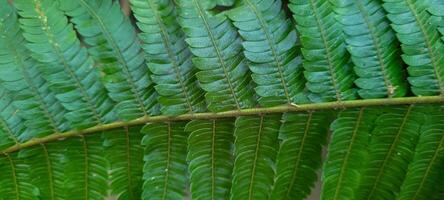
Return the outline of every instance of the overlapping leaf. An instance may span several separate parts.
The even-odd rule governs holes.
[[[12,106],[12,102],[11,100],[3,88],[0,87],[0,147],[4,149],[10,146],[26,140],[30,138],[31,136],[24,126],[23,124],[23,120],[14,114],[17,110]]]
[[[365,99],[371,98],[398,97],[404,96],[407,92],[407,86],[400,57],[397,43],[394,32],[391,28],[385,12],[379,0],[347,0],[343,1],[332,1],[335,5],[335,10],[338,14],[337,20],[342,24],[348,50],[352,56],[352,60],[354,64],[354,71],[359,77],[354,83],[360,88],[358,92],[361,97]]]
[[[369,146],[369,162],[365,166],[363,173],[358,199],[372,199],[376,200],[383,199],[395,199],[405,176],[407,169],[409,163],[413,157],[414,150],[418,139],[420,126],[424,121],[424,116],[421,112],[421,107],[408,106],[406,107],[391,108],[385,113],[379,116],[375,123],[375,127],[372,133],[372,137]]]
[[[440,38],[437,28],[437,22],[441,19],[437,16],[431,15],[427,10],[428,1],[406,0],[384,0],[384,8],[389,13],[387,16],[392,23],[392,27],[397,33],[397,37],[401,44],[403,53],[402,57],[405,63],[409,64],[408,71],[409,75],[408,80],[411,85],[412,92],[416,95],[426,96],[444,94],[444,71],[442,67],[444,63],[444,44]]]
[[[29,43],[27,46],[35,59],[43,64],[38,66],[43,76],[50,84],[58,99],[68,112],[65,116],[74,128],[83,128],[109,122],[115,120],[112,111],[113,104],[107,96],[101,82],[97,81],[99,76],[97,69],[94,68],[92,59],[88,55],[86,49],[82,47],[73,29],[72,25],[68,24],[68,20],[58,8],[58,2],[51,0],[40,0],[36,1],[28,0],[18,0],[13,3],[18,9],[21,17],[20,21],[24,36]]]
[[[276,180],[274,184],[270,199],[295,200],[303,200],[311,193],[311,189],[317,180],[317,170],[321,167],[322,155],[322,146],[326,143],[328,126],[324,126],[330,122],[328,112],[319,112],[315,113],[311,112],[309,113],[303,113],[293,114],[287,113],[283,115],[282,120],[283,122],[280,128],[279,138],[281,142],[279,152],[277,156],[277,167]]]
[[[0,185],[3,185],[0,188],[0,199],[3,200],[17,199],[24,200],[38,200],[39,194],[39,189],[30,183],[29,171],[31,170],[30,166],[26,163],[24,159],[17,159],[15,155],[4,154],[0,159],[0,166],[2,173],[0,173]]]
[[[275,168],[275,161],[278,148],[278,135],[280,124],[279,122],[281,117],[280,115],[272,115],[268,116],[240,117],[236,119],[235,126],[235,153],[235,159],[233,173],[233,177],[231,193],[231,199],[236,200],[253,200],[268,199],[271,191],[274,180]]]
[[[110,162],[109,178],[111,193],[119,199],[117,200],[139,200],[141,196],[143,161],[143,149],[140,143],[142,136],[140,132],[141,127],[135,126],[137,127],[126,127],[109,131],[104,133],[105,139],[103,143],[106,153],[106,159]]]
[[[355,199],[357,196],[356,191],[359,186],[365,164],[368,160],[368,151],[367,149],[371,132],[373,128],[374,121],[377,116],[377,110],[373,110],[368,108],[361,108],[342,111],[336,120],[332,123],[331,128],[333,132],[331,141],[328,148],[328,154],[326,163],[324,164],[323,175],[323,186],[321,199],[326,200],[349,199]]]
[[[67,141],[66,162],[63,174],[64,173],[66,177],[65,186],[66,184],[65,199],[68,200],[102,200],[107,196],[108,190],[108,176],[109,162],[105,159],[104,150],[102,143],[102,134],[95,134],[97,135],[86,136],[82,136],[79,138],[74,138]]]
[[[406,177],[402,185],[399,195],[397,199],[401,200],[414,199],[441,199],[434,192],[442,190],[442,169],[444,169],[444,121],[443,110],[435,107],[428,107],[424,109],[428,111],[428,119],[421,128],[419,141],[416,147],[415,154],[412,161],[409,166]]]
[[[29,165],[28,171],[23,172],[25,177],[26,176],[30,178],[26,182],[30,183],[37,188],[37,189],[28,194],[34,198],[53,200],[60,200],[65,199],[65,193],[66,189],[64,183],[66,177],[64,173],[64,167],[66,163],[65,154],[66,147],[62,145],[58,145],[57,143],[52,143],[50,144],[43,144],[27,149],[20,151],[17,157],[18,161],[24,162],[24,165]]]
[[[145,135],[142,141],[145,149],[144,162],[144,181],[142,199],[146,200],[169,199],[183,199],[185,195],[185,188],[187,180],[187,165],[186,161],[187,149],[187,142],[186,144],[187,135],[184,130],[185,124],[186,123],[181,122],[177,123],[170,123],[148,124],[141,130]]]
[[[209,110],[215,112],[248,108],[252,107],[254,103],[253,93],[251,89],[252,85],[245,59],[241,54],[242,47],[240,38],[237,33],[234,27],[223,13],[215,14],[209,11],[216,6],[216,1],[182,0],[178,0],[179,14],[179,22],[183,29],[186,35],[186,41],[194,55],[193,62],[197,68],[202,70],[196,73],[201,86],[206,92],[205,97],[207,101]]]
[[[12,104],[21,111],[16,114],[25,120],[24,124],[28,129],[28,135],[20,138],[21,141],[67,130],[69,128],[66,123],[64,117],[66,111],[56,99],[53,92],[49,91],[48,85],[36,68],[37,63],[30,57],[30,53],[25,47],[25,41],[22,35],[18,21],[17,16],[12,7],[7,4],[1,7],[0,14],[9,16],[0,22],[0,79],[3,87],[9,92],[8,96],[13,100]]]
[[[71,19],[80,35],[84,38],[84,42],[89,46],[88,50],[105,76],[103,80],[110,96],[116,103],[116,111],[120,119],[129,120],[149,114],[153,115],[158,113],[156,98],[157,95],[154,90],[153,85],[149,77],[148,69],[145,63],[143,53],[136,35],[135,29],[121,11],[118,3],[111,0],[82,0],[64,1],[60,0],[60,7]]]
[[[293,13],[294,18],[296,22],[296,27],[301,36],[300,37],[303,57],[304,75],[308,82],[307,87],[311,93],[308,97],[312,102],[335,101],[340,101],[354,99],[356,98],[356,91],[353,87],[354,75],[352,71],[352,66],[350,62],[350,57],[346,50],[346,47],[340,24],[336,22],[332,4],[327,0],[290,0],[289,8]]]
[[[205,110],[205,103],[203,97],[203,91],[199,88],[198,83],[194,75],[196,72],[191,60],[192,55],[187,46],[184,39],[184,35],[176,19],[176,8],[172,0],[163,1],[157,0],[131,0],[132,9],[139,22],[138,27],[144,32],[139,35],[143,43],[143,48],[147,54],[148,66],[153,75],[151,75],[153,82],[157,84],[155,88],[159,95],[158,100],[162,107],[161,110],[163,114],[170,115],[175,115],[187,113],[201,112]]]
[[[188,153],[187,157],[189,170],[190,174],[191,192],[193,200],[205,200],[228,199],[229,197],[231,185],[231,178],[233,163],[232,153],[233,137],[234,128],[232,120],[207,120],[203,121],[195,120],[187,123],[185,130],[190,133],[188,140]]]
[[[259,103],[263,106],[272,106],[284,104],[290,104],[294,102],[301,102],[305,100],[297,97],[301,93],[305,86],[305,82],[302,72],[302,60],[297,42],[297,36],[290,20],[286,19],[286,15],[283,9],[281,0],[243,0],[242,5],[230,11],[228,16],[234,21],[234,25],[238,28],[240,34],[244,40],[243,44],[245,57],[250,61],[249,64],[250,70],[253,72],[252,77],[257,86],[255,90],[259,97]]]

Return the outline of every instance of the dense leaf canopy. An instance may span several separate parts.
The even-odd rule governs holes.
[[[301,200],[309,197],[316,183],[322,183],[321,200],[444,200],[444,15],[444,0],[113,0],[0,0],[0,200],[103,200],[109,198],[124,200],[175,200],[189,198],[199,200]]]

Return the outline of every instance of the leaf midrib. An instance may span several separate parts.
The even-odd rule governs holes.
[[[224,73],[225,79],[228,84],[229,88],[231,92],[231,95],[236,104],[237,109],[240,110],[241,108],[240,104],[237,98],[236,93],[234,89],[233,84],[231,81],[226,68],[227,68],[225,61],[217,43],[216,38],[213,34],[212,30],[209,25],[208,21],[207,16],[203,11],[203,10],[200,4],[197,0],[191,0],[197,9],[197,11],[199,14],[200,18],[204,24],[204,26],[207,32],[213,46],[215,50],[219,61],[222,67]]]
[[[404,115],[402,122],[395,137],[393,141],[390,145],[389,151],[385,154],[383,163],[382,164],[378,171],[376,178],[372,185],[370,192],[367,196],[367,199],[372,199],[373,195],[374,194],[382,176],[384,173],[387,164],[389,159],[394,152],[393,152],[397,146],[401,136],[403,132],[402,131],[404,128],[410,115],[413,106],[409,106],[409,107]]]
[[[380,68],[381,68],[382,75],[386,88],[387,92],[387,96],[388,98],[392,98],[393,97],[393,93],[390,88],[393,88],[393,85],[387,75],[386,63],[384,61],[382,50],[380,43],[381,42],[378,36],[376,36],[376,29],[374,25],[370,22],[369,17],[369,13],[368,13],[366,8],[362,4],[361,0],[355,0],[358,8],[362,14],[362,16],[369,30],[370,35],[372,39],[373,46],[375,47]]]
[[[420,192],[424,186],[424,184],[427,179],[433,164],[437,158],[440,152],[444,150],[444,134],[441,138],[441,139],[438,146],[435,151],[432,158],[427,166],[424,176],[422,176],[420,183],[417,189],[414,194],[412,199],[417,199],[418,196]]]
[[[148,114],[142,99],[141,98],[135,83],[134,84],[134,79],[131,73],[130,72],[128,64],[125,60],[123,54],[117,44],[111,33],[109,32],[100,16],[90,7],[88,3],[87,3],[83,0],[78,0],[83,8],[94,18],[95,18],[99,25],[99,27],[107,40],[110,44],[117,55],[117,58],[119,62],[123,67],[123,69],[125,73],[128,77],[126,80],[127,83],[129,83],[133,97],[135,98],[139,105],[140,110],[143,112],[143,116]]]
[[[310,129],[311,122],[312,120],[313,112],[310,112],[307,119],[306,124],[301,142],[300,141],[300,146],[298,152],[294,170],[291,177],[291,181],[288,187],[288,189],[285,196],[288,198],[286,199],[291,199],[291,192],[294,184],[296,180],[297,175],[300,168],[299,169],[299,164],[302,159],[301,156],[303,152],[304,154],[305,140],[307,139]]]
[[[442,82],[441,78],[439,75],[439,69],[440,67],[438,62],[437,64],[436,58],[435,51],[433,51],[433,47],[431,43],[431,41],[426,31],[425,25],[422,22],[419,18],[415,4],[413,3],[409,0],[405,0],[405,1],[408,6],[418,25],[424,38],[425,44],[427,48],[427,54],[429,55],[431,62],[430,64],[432,65],[436,79],[437,80],[441,95],[444,95],[444,86]]]
[[[16,172],[16,170],[14,162],[10,156],[10,155],[6,153],[4,154],[7,159],[8,159],[11,169],[12,173],[11,174],[13,179],[15,194],[16,200],[19,200],[20,198],[20,192],[19,188],[18,183]]]
[[[340,168],[338,184],[337,182],[336,187],[333,197],[333,200],[339,199],[338,198],[339,192],[342,185],[342,183],[344,176],[343,176],[346,167],[343,166],[347,166],[349,160],[349,156],[352,151],[351,150],[354,145],[354,143],[358,134],[358,131],[360,127],[363,115],[365,108],[361,108],[359,112],[358,117],[356,121],[354,129],[352,133],[352,137],[350,141],[350,144],[348,145],[346,153],[344,157],[345,158],[342,163]]]
[[[263,129],[264,119],[264,115],[261,115],[260,118],[259,129],[257,133],[256,143],[255,148],[254,157],[252,165],[252,168],[250,176],[250,180],[248,188],[248,200],[253,200],[253,188],[256,172],[256,166],[258,161],[259,153],[260,148]]]
[[[170,38],[167,30],[163,21],[159,15],[159,11],[157,10],[157,6],[153,4],[152,0],[148,0],[148,3],[155,17],[157,23],[161,32],[162,42],[163,42],[168,55],[173,65],[174,70],[176,75],[176,79],[179,80],[179,83],[182,89],[182,93],[188,107],[190,113],[193,113],[193,107],[188,93],[188,89],[185,84],[180,72],[180,67],[177,60],[177,56],[174,55],[176,54],[172,51],[172,47]],[[179,31],[181,30],[176,30]]]
[[[334,65],[332,59],[333,56],[331,54],[327,39],[326,38],[326,34],[324,29],[324,25],[320,22],[323,21],[319,18],[319,14],[316,6],[314,0],[309,0],[310,4],[310,6],[314,14],[316,21],[317,27],[319,27],[321,38],[322,41],[326,51],[326,56],[331,77],[331,82],[336,94],[336,100],[341,103],[342,99],[341,93],[338,89],[338,85],[336,81],[336,74],[334,70]],[[330,2],[326,2],[326,4],[330,4]]]
[[[221,112],[209,112],[186,114],[175,116],[160,115],[158,116],[147,116],[128,121],[117,121],[80,130],[74,129],[61,133],[56,133],[40,138],[35,138],[31,140],[16,144],[4,149],[0,150],[0,153],[9,153],[41,144],[66,138],[88,134],[100,133],[104,131],[120,128],[127,126],[130,127],[140,125],[144,125],[148,123],[199,120],[231,118],[242,116],[256,116],[262,114],[271,114],[314,111],[323,110],[334,110],[348,108],[371,107],[379,106],[410,105],[432,104],[439,105],[444,103],[444,98],[441,96],[424,96],[420,97],[403,97],[380,99],[354,100],[349,100],[343,101],[340,105],[336,102],[313,103],[309,104],[302,104],[297,106],[285,104],[279,106],[264,108],[251,108],[239,110],[233,110]]]
[[[280,57],[277,52],[275,44],[272,40],[273,37],[271,35],[268,29],[268,23],[264,20],[262,15],[260,11],[257,10],[256,5],[255,5],[249,0],[245,0],[250,8],[251,8],[257,17],[257,18],[260,23],[260,25],[265,34],[268,43],[273,56],[274,61],[277,66],[278,71],[280,78],[281,84],[283,87],[287,101],[288,104],[291,104],[292,102],[287,86],[287,85],[284,74],[283,73],[283,66],[282,66]]]
[[[89,107],[88,109],[92,112],[97,124],[102,124],[102,121],[100,116],[89,95],[84,88],[81,83],[74,71],[70,68],[70,66],[61,51],[60,46],[56,41],[54,35],[49,31],[50,27],[46,20],[42,20],[43,18],[47,19],[46,13],[41,10],[41,4],[40,0],[34,0],[35,10],[38,14],[40,16],[39,21],[42,26],[44,29],[45,34],[48,38],[49,42],[60,61],[62,62],[65,72],[68,72],[69,76],[73,79],[77,89],[79,90],[81,94],[84,99],[82,99],[85,104]],[[49,63],[52,64],[54,63]]]

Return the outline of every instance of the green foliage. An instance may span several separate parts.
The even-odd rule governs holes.
[[[277,168],[276,179],[270,199],[284,199],[288,200],[293,199],[304,199],[310,194],[311,188],[317,179],[317,170],[321,167],[322,147],[326,142],[327,130],[329,128],[324,125],[329,123],[329,118],[330,114],[323,112],[315,113],[311,112],[309,113],[304,113],[292,114],[288,113],[283,115],[282,124],[280,130],[279,136],[281,143],[276,163]]]
[[[139,21],[138,26],[144,32],[139,35],[144,44],[143,48],[145,51],[149,68],[153,75],[151,75],[153,82],[157,84],[155,88],[159,95],[158,101],[162,106],[161,110],[163,114],[170,115],[177,115],[186,113],[201,112],[205,110],[205,103],[203,99],[203,94],[194,75],[196,71],[191,60],[191,54],[184,40],[184,34],[176,20],[177,14],[175,5],[169,0],[165,1],[153,0],[144,1],[140,0],[132,0],[132,8]]]
[[[248,68],[244,57],[239,55],[242,51],[241,40],[237,33],[235,28],[223,13],[215,14],[209,11],[216,6],[216,1],[178,0],[179,12],[179,22],[183,29],[186,35],[186,41],[194,55],[193,62],[196,68],[200,70],[196,75],[203,90],[207,92],[205,95],[208,105],[208,111],[216,112],[253,107],[254,101],[251,80],[249,76]]]
[[[432,115],[428,115],[426,125],[421,127],[419,141],[416,147],[415,154],[407,172],[406,177],[400,191],[400,193],[397,199],[440,199],[439,196],[434,195],[434,191],[439,191],[442,186],[443,185],[434,183],[442,183],[442,173],[440,173],[444,166],[444,126],[442,113],[442,109],[432,110],[429,108],[428,112]]]
[[[292,26],[291,21],[287,19],[283,10],[281,0],[242,0],[243,5],[229,12],[229,16],[234,22],[244,40],[243,44],[245,57],[250,61],[249,66],[252,73],[252,79],[258,85],[254,91],[260,96],[259,101],[261,105],[266,107],[303,101],[303,99],[297,99],[298,94],[304,89],[305,82],[303,77],[300,53],[297,47],[297,39],[296,32]]]
[[[333,130],[331,143],[329,147],[328,157],[323,170],[323,184],[322,199],[330,199],[334,200],[339,199],[357,199],[355,192],[359,185],[359,182],[361,178],[361,171],[363,170],[368,158],[368,145],[369,137],[373,128],[375,119],[377,114],[374,110],[363,108],[358,109],[354,109],[341,112],[336,120],[332,123],[331,128]]]
[[[185,123],[164,123],[160,124],[149,124],[144,127],[142,131],[145,135],[141,143],[145,146],[144,167],[144,181],[142,199],[184,199],[185,193],[187,169],[186,158],[187,146],[185,142],[187,137],[185,130],[184,132]]]
[[[293,16],[297,23],[296,28],[301,34],[300,38],[302,46],[301,50],[304,58],[303,62],[305,79],[307,79],[307,88],[310,92],[308,98],[313,102],[350,100],[356,98],[356,89],[352,89],[354,78],[354,74],[352,71],[352,67],[349,54],[347,53],[345,43],[340,24],[335,20],[335,16],[333,10],[333,6],[329,1],[321,0],[317,1],[311,0],[305,0],[299,1],[295,0],[291,0],[289,7],[293,13]]]
[[[129,120],[149,114],[157,114],[156,95],[143,57],[143,53],[136,35],[134,28],[120,10],[119,4],[109,0],[76,0],[74,1],[60,1],[60,9],[64,10],[74,24],[77,31],[84,39],[83,41],[89,46],[88,50],[90,54],[95,60],[101,71],[105,75],[102,79],[108,91],[108,95],[116,102],[115,109],[120,118],[124,120]]]
[[[409,0],[384,0],[384,7],[389,14],[387,16],[392,23],[392,27],[397,33],[397,37],[401,44],[403,53],[402,57],[405,63],[409,65],[408,70],[409,75],[408,80],[412,87],[412,92],[416,95],[435,95],[444,93],[444,72],[441,67],[444,62],[444,57],[442,53],[444,50],[444,45],[437,30],[437,21],[439,21],[439,17],[432,15],[427,11],[428,5],[428,0],[423,1]]]
[[[361,97],[365,99],[370,98],[401,97],[405,95],[407,91],[402,65],[400,61],[399,54],[394,32],[390,27],[389,22],[386,18],[386,14],[378,0],[350,0],[346,1],[333,1],[335,5],[335,12],[337,12],[339,21],[343,26],[347,48],[351,55],[354,66],[354,72],[360,77],[354,81],[359,88],[358,92]]]
[[[442,0],[139,0],[128,0],[129,8],[114,0],[0,0],[0,200],[99,200],[114,198],[121,200],[168,199],[295,200],[306,199],[318,179],[322,185],[321,199],[347,200],[436,199],[444,199],[444,118],[442,105],[416,105],[420,103],[442,103],[444,91],[444,12]]]
[[[200,121],[196,120],[190,122],[186,125],[185,130],[190,133],[188,140],[188,156],[187,156],[189,172],[190,173],[191,191],[192,198],[197,200],[210,199],[226,199],[229,197],[231,184],[231,176],[233,161],[232,154],[233,134],[234,126],[232,120],[216,120]]]
[[[257,199],[268,199],[274,179],[274,164],[278,148],[278,144],[277,142],[280,122],[279,124],[280,115],[273,115],[267,116],[262,116],[256,117],[240,117],[236,119],[234,135],[235,135],[234,150],[235,159],[233,173],[233,181],[231,193],[231,199],[246,199],[250,200]]]

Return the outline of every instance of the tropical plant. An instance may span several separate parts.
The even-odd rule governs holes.
[[[444,199],[444,29],[444,1],[438,0],[128,0],[0,0],[0,200],[101,200],[109,198],[124,200],[192,199],[203,200],[213,199],[256,200],[305,199],[310,195],[315,184],[322,183],[321,200],[440,200]],[[123,10],[129,4],[129,10]]]

